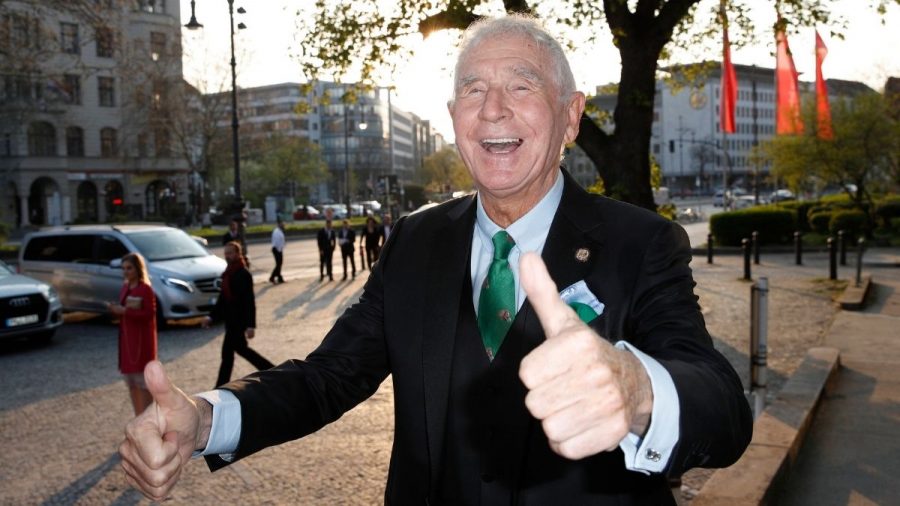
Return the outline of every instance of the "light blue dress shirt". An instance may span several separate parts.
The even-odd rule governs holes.
[[[637,357],[646,370],[651,382],[654,398],[650,424],[644,438],[629,433],[619,444],[625,455],[625,465],[627,469],[647,474],[663,471],[678,440],[680,408],[674,383],[667,370],[655,360],[625,341],[619,341],[614,345],[621,349],[627,349]],[[521,308],[526,295],[520,284],[518,264],[521,254],[526,251],[542,252],[549,229],[561,200],[564,184],[563,177],[558,173],[555,183],[537,205],[522,217],[505,229],[516,242],[508,258],[515,281],[517,310]],[[213,419],[207,448],[195,455],[219,455],[228,460],[237,447],[240,437],[241,414],[239,400],[230,392],[223,389],[197,394],[213,405]],[[490,220],[479,197],[477,204],[476,224],[474,228],[471,255],[471,274],[473,287],[481,286],[493,257],[493,246],[491,237],[502,228]],[[477,308],[480,296],[480,290],[473,289],[473,308]]]

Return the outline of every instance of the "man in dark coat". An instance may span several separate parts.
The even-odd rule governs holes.
[[[733,464],[749,443],[753,423],[739,378],[726,359],[714,349],[693,290],[690,248],[684,230],[649,211],[584,192],[558,164],[565,145],[575,140],[585,103],[559,44],[530,17],[514,16],[477,22],[469,28],[460,51],[450,109],[458,150],[479,192],[400,219],[395,225],[357,303],[348,308],[312,354],[226,385],[221,389],[188,397],[171,386],[159,362],[149,364],[144,374],[159,407],[159,416],[132,420],[120,451],[129,482],[156,500],[168,495],[190,453],[201,450],[214,470],[270,446],[311,434],[373,394],[387,375],[392,375],[396,432],[384,497],[387,504],[521,504],[675,505],[666,479],[696,466],[717,467]],[[240,424],[240,435],[210,429],[213,413],[227,425]],[[168,431],[180,431],[181,444],[163,446],[159,417]]]
[[[215,321],[225,320],[225,332],[221,356],[221,363],[215,386],[221,386],[229,381],[233,367],[235,353],[243,357],[259,370],[269,369],[275,365],[249,347],[247,341],[255,337],[256,318],[255,297],[252,277],[246,267],[240,244],[236,242],[228,242],[224,248],[224,255],[228,266],[222,276],[222,285],[221,292],[211,313],[204,321],[205,328]]]
[[[333,281],[333,253],[336,246],[336,236],[335,231],[332,226],[332,217],[333,213],[331,209],[326,209],[326,219],[324,227],[317,232],[317,240],[320,262],[320,282],[323,281],[326,273],[330,281]]]
[[[348,258],[351,266],[352,278],[355,278],[356,272],[356,268],[354,256],[355,231],[350,228],[348,219],[342,220],[342,227],[337,234],[337,241],[340,246],[343,266],[343,276],[342,280],[347,280],[347,268]]]

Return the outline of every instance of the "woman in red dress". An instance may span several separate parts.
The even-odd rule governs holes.
[[[107,304],[112,314],[119,316],[119,368],[128,386],[135,414],[140,414],[151,404],[153,399],[146,386],[143,375],[143,371],[146,364],[157,357],[156,303],[144,260],[140,254],[130,253],[121,258],[124,281],[119,297],[119,302]]]

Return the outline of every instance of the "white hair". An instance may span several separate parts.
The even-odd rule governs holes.
[[[554,72],[553,78],[560,92],[560,100],[564,102],[576,91],[575,81],[567,58],[559,42],[551,36],[535,17],[522,14],[512,14],[497,18],[483,18],[471,24],[464,34],[462,43],[460,47],[454,71],[454,83],[451,101],[455,100],[461,77],[460,72],[461,65],[472,51],[476,49],[482,42],[494,38],[508,36],[522,37],[531,40],[549,56]]]

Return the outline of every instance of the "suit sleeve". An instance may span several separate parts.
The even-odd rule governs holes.
[[[676,476],[693,467],[725,467],[736,461],[749,443],[752,433],[752,418],[739,377],[725,358],[714,348],[693,290],[695,285],[689,265],[691,258],[689,242],[684,230],[674,223],[666,222],[660,226],[645,253],[632,295],[630,316],[627,321],[625,330],[634,346],[658,361],[670,373],[678,394],[680,410],[678,442],[669,461],[667,473]]]
[[[320,345],[304,360],[291,360],[266,371],[257,372],[222,387],[236,394],[241,406],[241,436],[235,456],[235,461],[265,448],[302,437],[337,419],[349,410],[372,395],[391,371],[384,334],[383,317],[383,278],[385,268],[390,265],[390,241],[380,262],[374,266],[358,302],[349,307],[337,320]],[[214,470],[224,464],[222,460],[207,459]],[[400,232],[402,220],[398,220],[395,231]]]

